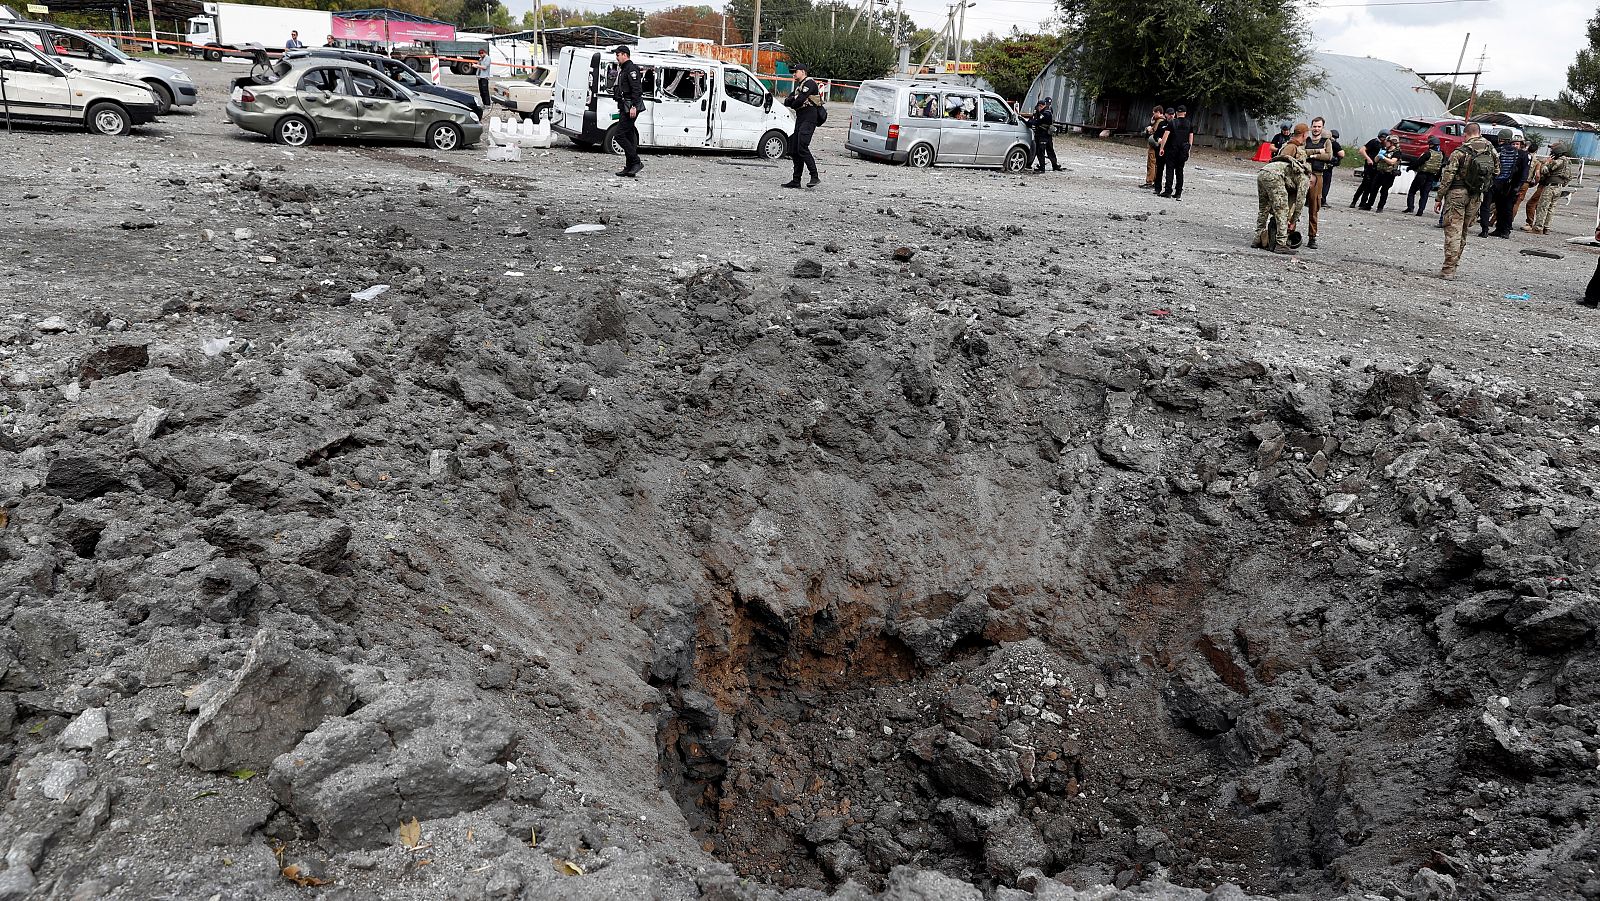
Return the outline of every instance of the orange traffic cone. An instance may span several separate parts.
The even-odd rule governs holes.
[[[1273,157],[1273,149],[1270,142],[1262,142],[1259,146],[1257,151],[1254,157],[1254,161],[1263,163],[1271,161]]]

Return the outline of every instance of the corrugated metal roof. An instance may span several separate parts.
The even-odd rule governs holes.
[[[1498,112],[1475,116],[1474,120],[1480,122],[1507,125],[1512,125],[1525,128],[1552,128],[1557,127],[1556,123],[1547,117],[1509,112]]]
[[[1446,115],[1444,104],[1420,76],[1399,64],[1371,58],[1315,53],[1310,64],[1325,75],[1322,86],[1307,93],[1299,102],[1296,121],[1305,121],[1316,114],[1325,117],[1330,128],[1341,131],[1341,142],[1348,146],[1361,143],[1404,118],[1413,116],[1442,117]],[[1099,129],[1128,132],[1142,130],[1155,104],[1152,99],[1096,102],[1082,95],[1075,84],[1059,70],[1059,55],[1035,80],[1026,97],[1025,109],[1044,96],[1054,97],[1057,121]],[[1230,108],[1200,108],[1190,112],[1201,136],[1240,141],[1264,140],[1277,131],[1276,122],[1267,123],[1252,119],[1241,110]]]

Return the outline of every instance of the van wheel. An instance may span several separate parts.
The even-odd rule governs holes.
[[[206,61],[215,63],[222,61],[222,54],[220,50],[208,48],[203,51],[203,57]]]
[[[97,134],[111,136],[125,136],[130,130],[131,122],[127,112],[120,106],[111,102],[99,102],[89,107],[86,113],[86,123],[89,130]]]
[[[454,124],[450,122],[437,122],[430,126],[426,134],[426,142],[428,147],[435,150],[450,151],[462,148],[463,136],[461,130]]]
[[[1029,153],[1025,148],[1019,146],[1011,149],[1004,158],[1002,166],[1003,171],[1010,173],[1020,172],[1027,168]]]
[[[156,103],[156,115],[161,116],[168,115],[171,111],[174,101],[171,91],[162,83],[155,81],[145,82],[154,96]]]
[[[621,155],[625,152],[616,139],[621,125],[613,124],[606,132],[603,140],[600,146],[608,153],[615,155]]]
[[[781,160],[788,155],[789,145],[789,138],[780,130],[771,130],[764,134],[757,146],[757,154],[760,158],[771,161]]]
[[[927,168],[933,165],[935,157],[934,148],[928,143],[918,143],[912,147],[908,153],[907,161],[908,165],[914,168]]]
[[[314,129],[312,123],[306,118],[295,115],[289,115],[279,120],[274,127],[273,138],[277,143],[293,147],[303,147],[310,143],[314,136]]]

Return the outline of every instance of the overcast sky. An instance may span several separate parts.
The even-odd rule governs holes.
[[[1452,0],[1448,2],[1377,0],[1372,4],[1355,0],[1327,0],[1309,11],[1318,50],[1386,59],[1420,71],[1449,71],[1454,69],[1464,36],[1472,35],[1463,69],[1472,70],[1487,46],[1485,86],[1512,95],[1552,97],[1565,87],[1565,70],[1586,40],[1585,23],[1594,15],[1600,0]],[[977,5],[967,10],[966,35],[1008,31],[1012,24],[1033,31],[1052,16],[1056,0],[976,0]],[[920,26],[942,29],[950,4],[941,0],[903,0],[905,10]],[[632,5],[654,11],[696,0],[633,0]],[[601,0],[556,0],[565,4],[603,10],[618,4]],[[507,0],[516,15],[531,7],[532,0]]]

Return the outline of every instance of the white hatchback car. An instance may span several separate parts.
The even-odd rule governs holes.
[[[84,72],[69,64],[49,59],[15,36],[0,34],[0,120],[26,120],[63,123],[81,123],[91,132],[107,135],[124,135],[132,126],[154,121],[157,111],[157,102],[148,86],[140,82]]]
[[[130,57],[110,43],[91,34],[46,23],[28,22],[0,23],[0,32],[7,32],[32,44],[45,55],[54,57],[86,73],[145,83],[152,91],[158,106],[158,115],[167,115],[174,106],[193,106],[197,100],[197,89],[191,77],[185,71],[154,61]]]

